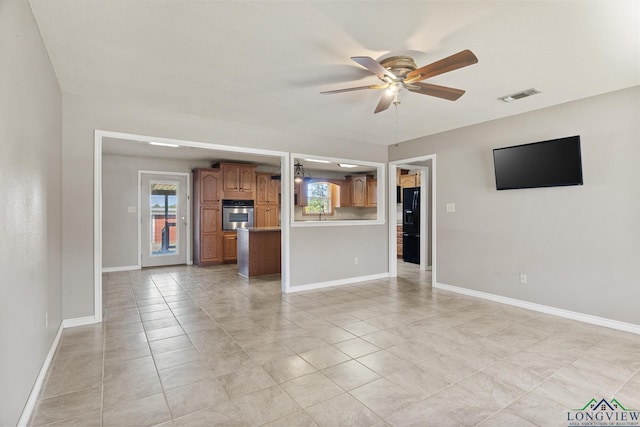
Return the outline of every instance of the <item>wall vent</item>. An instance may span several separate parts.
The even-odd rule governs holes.
[[[532,88],[525,90],[512,94],[498,98],[500,100],[506,102],[510,102],[531,96],[537,94],[541,93],[541,91],[535,88]]]

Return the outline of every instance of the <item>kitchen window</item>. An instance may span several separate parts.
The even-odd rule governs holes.
[[[334,200],[336,200],[336,195],[338,191],[336,185],[328,182],[311,182],[306,184],[307,192],[307,206],[304,207],[303,212],[304,215],[333,215],[334,209]]]

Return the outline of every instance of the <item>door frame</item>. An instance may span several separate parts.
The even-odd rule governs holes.
[[[113,138],[131,141],[131,143],[152,142],[170,144],[185,147],[192,147],[212,150],[280,157],[281,173],[281,251],[282,255],[281,286],[282,292],[286,293],[290,285],[290,205],[292,198],[290,191],[291,172],[290,167],[289,152],[243,147],[161,137],[103,130],[95,129],[94,134],[94,219],[93,223],[94,245],[93,249],[94,255],[94,308],[93,323],[102,322],[103,313],[102,306],[102,156],[103,138]]]
[[[397,198],[397,190],[396,169],[399,167],[410,169],[424,169],[426,166],[417,165],[417,163],[431,160],[431,182],[432,194],[429,206],[431,217],[431,226],[432,230],[430,251],[432,256],[432,283],[436,283],[436,267],[437,263],[436,248],[436,209],[435,209],[437,197],[436,164],[436,154],[432,154],[423,156],[393,161],[389,161],[388,178],[389,216],[389,264],[388,268],[390,277],[397,277],[397,216],[396,203],[390,203]],[[420,185],[421,193],[426,195],[427,185],[427,177],[422,173]],[[421,249],[420,265],[420,270],[426,270],[426,262],[425,251]],[[422,224],[426,224],[426,205],[422,203],[420,215]],[[424,233],[421,233],[420,248],[425,248],[427,244]]]
[[[138,230],[137,243],[138,251],[137,255],[138,265],[138,269],[142,268],[142,174],[170,176],[182,176],[186,178],[186,207],[186,215],[187,219],[185,248],[186,252],[186,265],[192,265],[193,263],[191,243],[192,245],[191,208],[191,177],[189,173],[181,172],[170,172],[147,170],[138,170],[138,205],[137,209],[138,213],[138,217],[137,226]],[[176,217],[176,222],[179,220]]]

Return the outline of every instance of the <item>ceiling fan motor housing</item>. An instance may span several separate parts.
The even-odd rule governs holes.
[[[417,67],[414,61],[411,57],[407,56],[395,56],[384,59],[380,62],[381,66],[390,71],[399,78],[403,79],[409,72],[414,71]]]

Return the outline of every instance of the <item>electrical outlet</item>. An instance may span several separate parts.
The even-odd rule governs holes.
[[[523,284],[527,284],[527,274],[523,273],[520,273],[520,283]]]
[[[360,258],[356,257],[354,259],[354,264],[358,265],[359,263],[359,259]]]
[[[48,311],[45,311],[44,317],[45,319],[45,328],[48,328],[49,324],[48,315]]]

